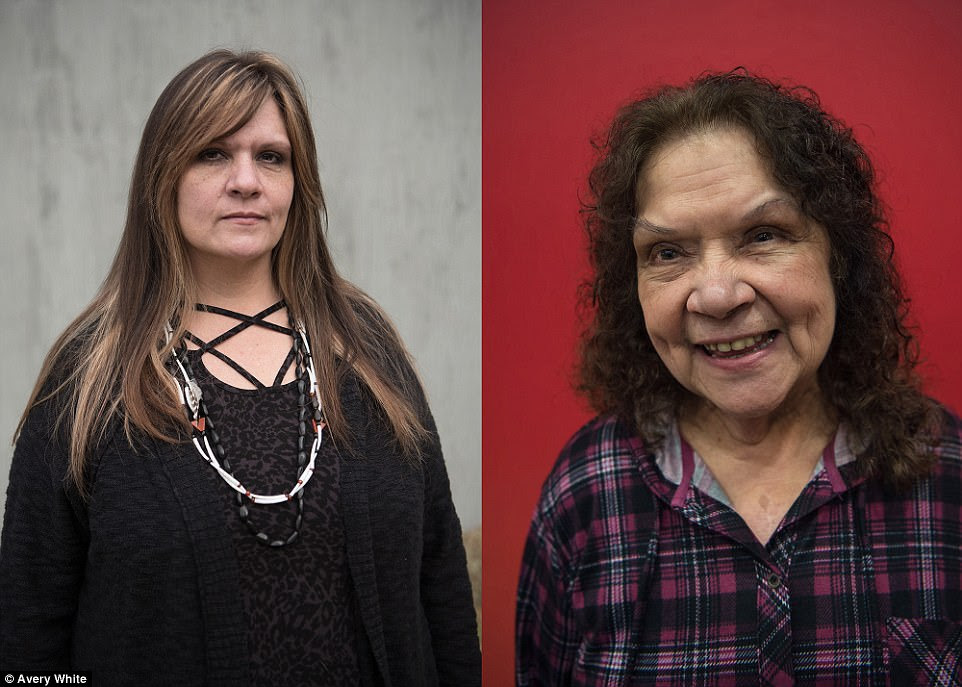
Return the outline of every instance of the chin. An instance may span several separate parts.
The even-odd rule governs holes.
[[[263,246],[249,247],[251,246],[243,246],[230,248],[222,251],[219,256],[223,260],[236,262],[239,264],[246,264],[270,258],[271,253],[271,249]]]

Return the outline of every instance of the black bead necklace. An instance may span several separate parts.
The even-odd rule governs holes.
[[[312,358],[303,327],[299,323],[296,329],[283,328],[292,334],[293,342],[292,355],[285,364],[293,357],[298,394],[298,460],[295,485],[286,493],[274,495],[262,495],[251,492],[236,477],[211,420],[200,388],[196,383],[185,347],[172,348],[172,374],[178,383],[178,389],[192,427],[192,441],[199,453],[233,489],[240,519],[260,543],[273,547],[287,546],[298,539],[303,521],[303,489],[313,473],[316,458],[321,442],[324,423],[317,392],[316,377]],[[253,525],[245,499],[261,504],[274,504],[296,499],[296,515],[292,530],[285,538],[273,538]],[[284,306],[282,301],[252,317],[217,308],[217,312],[243,319],[249,324],[258,324],[258,320]],[[308,447],[308,420],[313,431],[313,437]],[[199,306],[198,309],[216,310],[210,306]],[[173,333],[168,324],[167,335],[169,339]],[[182,384],[177,379],[179,371],[183,380]]]

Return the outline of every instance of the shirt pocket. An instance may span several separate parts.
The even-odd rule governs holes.
[[[903,685],[930,685],[936,687],[962,687],[962,623],[950,621],[915,618],[889,617],[886,622],[885,651],[888,685],[895,687]]]

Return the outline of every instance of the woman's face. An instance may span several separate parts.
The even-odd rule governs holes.
[[[268,97],[250,120],[236,132],[207,146],[185,172],[178,186],[178,219],[195,270],[220,270],[264,262],[269,269],[271,252],[283,234],[293,196],[294,182],[290,144],[283,118],[275,101]]]
[[[829,269],[829,243],[825,229],[801,213],[793,198],[775,182],[765,162],[757,155],[752,138],[742,129],[726,128],[692,134],[664,146],[642,171],[637,194],[638,219],[632,236],[637,256],[638,294],[650,340],[671,374],[709,409],[734,419],[761,419],[795,408],[818,389],[817,372],[833,337],[836,305]]]

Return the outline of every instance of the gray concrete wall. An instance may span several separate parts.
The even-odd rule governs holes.
[[[0,0],[0,340],[0,494],[5,494],[12,448],[8,444],[43,358],[54,338],[91,297],[106,273],[121,231],[131,168],[143,123],[160,90],[179,69],[213,47],[258,48],[276,52],[296,70],[306,86],[318,143],[322,180],[329,205],[329,240],[341,271],[376,298],[393,318],[417,360],[442,436],[455,500],[465,527],[480,525],[480,0],[164,0]]]

